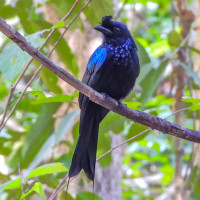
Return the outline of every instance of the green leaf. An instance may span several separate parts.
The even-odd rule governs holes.
[[[147,76],[150,71],[154,69],[154,65],[151,61],[150,63],[144,64],[140,66],[140,72],[139,76],[136,81],[136,84],[139,85],[140,85],[143,80],[146,79]]]
[[[30,179],[34,177],[48,174],[57,173],[63,172],[67,172],[69,170],[61,163],[49,163],[51,164],[46,164],[39,167],[35,169],[29,173],[28,178]]]
[[[64,38],[62,36],[62,38],[57,45],[55,50],[60,61],[61,61],[65,64],[67,69],[72,72],[74,76],[78,77],[79,70],[76,57],[75,56],[71,49]],[[50,39],[49,43],[52,45],[54,45],[58,40],[61,36],[61,34],[57,29],[53,29],[55,30],[54,33]],[[45,21],[38,20],[35,22],[40,29],[44,29],[44,27],[51,28],[51,24],[50,24]],[[66,4],[68,3],[63,1],[61,2],[55,1],[56,3],[60,5],[62,4]],[[45,76],[45,72],[43,72],[43,77]],[[48,81],[45,81],[46,84],[48,84]],[[48,76],[44,78],[47,80]],[[50,85],[53,86],[53,85],[54,84]],[[64,14],[66,14],[65,12]]]
[[[8,95],[9,91],[4,81],[2,80],[0,80],[0,99],[6,97]]]
[[[61,28],[65,27],[65,25],[64,21],[60,21],[62,22],[58,22],[55,26],[54,24],[53,29]]]
[[[74,76],[78,77],[79,70],[75,55],[73,53],[65,40],[62,38],[59,42],[55,50],[56,51],[59,58],[66,66],[68,70],[70,70],[73,74]],[[57,42],[58,38],[62,35],[56,30],[51,39],[50,42],[53,45]]]
[[[169,162],[169,158],[167,156],[163,155],[159,155],[151,157],[151,161],[154,162],[160,162],[166,164]]]
[[[119,133],[123,131],[124,127],[124,121],[127,120],[123,117],[115,113],[110,112],[104,119],[101,123],[100,125],[100,129],[99,132],[102,133],[108,132],[110,130],[115,133]]]
[[[176,32],[178,31],[172,30],[168,35],[168,42],[170,46],[177,47],[181,44],[182,40],[182,39],[181,35]]]
[[[41,92],[33,92],[31,93],[33,97],[34,96],[35,96],[37,100],[36,101],[32,101],[33,104],[42,103],[51,103],[66,102],[73,102],[73,96],[66,95],[62,95],[62,94],[51,97],[47,97]]]
[[[192,46],[186,45],[186,47],[187,47],[191,50],[199,54],[200,54],[200,50]]]
[[[190,98],[183,98],[182,101],[188,103],[192,103],[192,105],[190,109],[193,111],[198,110],[200,109],[200,99]]]
[[[140,43],[136,40],[135,42],[138,50],[138,54],[140,62],[140,65],[144,65],[145,64],[150,63],[151,59],[150,61],[150,58],[145,49],[141,44],[142,43]]]
[[[141,152],[134,152],[133,155],[134,158],[140,160],[150,161],[150,157],[145,153]]]
[[[21,177],[18,178],[14,180],[11,180],[5,183],[0,186],[0,192],[1,190],[10,189],[14,189],[22,187],[21,186]]]
[[[26,197],[30,195],[32,192],[36,192],[37,193],[44,199],[46,198],[44,191],[44,190],[41,183],[40,182],[36,182],[35,184],[34,182],[34,186],[26,193],[24,194],[20,197],[20,200],[22,200]]]
[[[97,153],[97,157],[100,157],[101,156],[109,150],[111,149],[111,139],[109,133],[107,132],[108,133],[99,134],[98,143]],[[104,168],[110,165],[112,158],[111,153],[108,154],[103,158],[99,161],[100,165]]]
[[[92,199],[99,200],[103,200],[103,199],[95,194],[92,193],[87,191],[83,191],[83,192],[78,193],[76,200],[87,200]]]
[[[172,181],[174,170],[172,166],[168,164],[169,165],[165,165],[161,167],[161,171],[163,172],[162,183],[162,184],[166,185],[170,184],[171,180]]]
[[[30,129],[25,135],[24,141],[23,142],[23,146],[20,147],[11,154],[11,157],[9,162],[10,166],[14,169],[16,169],[18,165],[18,162],[20,162],[20,166],[22,169],[27,167],[39,151],[42,146],[50,136],[54,129],[54,123],[55,119],[53,116],[56,112],[60,105],[59,103],[55,104],[54,103],[50,103],[48,104],[43,104],[43,106],[39,113],[37,118],[35,122],[31,125]]]
[[[2,3],[0,6],[0,10],[1,16],[4,20],[5,19],[15,16],[19,11],[19,10],[13,7],[6,5],[8,6],[4,5],[2,7]]]
[[[142,95],[141,93],[140,101],[142,102],[143,106],[149,99],[153,94],[154,90],[155,91],[159,84],[162,78],[162,75],[165,69],[168,62],[169,61],[164,61],[163,63],[162,61],[157,69],[153,69],[148,73],[146,77],[149,77],[144,79],[143,79],[140,85],[142,86],[143,90]]]
[[[173,100],[172,98],[168,98],[164,95],[159,95],[157,96],[150,101],[149,100],[146,104],[146,107],[158,107],[164,105],[171,105],[173,104]]]
[[[129,139],[133,137],[138,135],[140,133],[146,130],[148,127],[145,126],[141,124],[135,123],[134,123],[129,130],[127,137],[127,139]],[[137,137],[129,142],[129,143],[133,143],[134,141],[138,141],[143,139],[148,133],[147,131],[146,133],[142,134],[142,135]]]
[[[22,50],[15,44],[13,44],[4,49],[4,50],[0,55],[0,61],[1,59],[0,66],[0,70],[9,80],[13,81],[21,72],[24,66],[31,57],[29,54]],[[36,32],[38,33],[35,33],[26,37],[27,41],[33,45],[36,49],[38,47],[43,43],[42,40],[41,32]]]
[[[139,102],[122,102],[127,105],[127,107],[134,110],[138,110],[139,109],[138,106],[139,108],[142,104]]]
[[[59,143],[63,138],[67,132],[71,129],[75,122],[75,120],[79,113],[80,112],[76,110],[68,113],[62,117],[56,129],[46,140],[32,160],[28,168],[25,176],[29,176],[28,175],[36,166],[40,164],[40,163],[45,157],[48,152],[52,149],[54,145],[58,145]]]
[[[45,84],[45,85],[49,91],[56,93],[54,94],[58,94],[62,93],[62,91],[60,87],[57,83],[58,83],[58,78],[54,73],[47,69],[48,68],[43,67],[40,71],[40,76],[42,80]]]
[[[180,63],[180,64],[189,74],[197,83],[200,87],[200,77],[194,72],[192,68],[185,64],[181,62]]]
[[[166,39],[162,39],[158,41],[156,41],[150,45],[148,46],[151,48],[151,52],[152,56],[157,57],[163,55],[166,51],[170,50],[169,49],[168,41]]]

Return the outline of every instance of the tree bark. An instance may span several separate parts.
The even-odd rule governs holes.
[[[95,176],[95,193],[102,197],[105,200],[121,200],[122,198],[122,190],[121,186],[122,174],[122,148],[119,148],[115,150],[117,151],[112,152],[112,161],[109,167],[103,168],[98,164],[97,163],[97,168]],[[113,147],[122,142],[122,137],[120,134],[118,135],[111,133],[110,134],[112,143],[111,144],[112,148]]]
[[[2,32],[9,38],[17,44],[20,48],[28,53],[39,62],[50,70],[62,79],[78,90],[82,93],[90,98],[90,100],[102,106],[127,118],[161,132],[168,134],[194,142],[200,143],[200,132],[190,129],[181,126],[170,122],[164,119],[159,118],[155,116],[139,111],[135,111],[130,109],[124,105],[119,105],[118,101],[117,101],[110,97],[105,98],[99,93],[90,87],[78,80],[73,76],[63,69],[54,63],[30,44],[26,40],[20,33],[12,28],[0,17],[0,31]]]
[[[191,66],[189,51],[189,49],[187,48],[182,47],[178,52],[178,61],[174,68],[174,72],[176,77],[176,92],[174,97],[175,101],[174,107],[176,111],[180,110],[184,108],[184,104],[181,100],[184,93],[184,89],[187,79],[185,71],[180,64],[180,62],[184,63],[189,66]],[[175,141],[176,152],[176,156],[175,179],[175,200],[186,200],[187,196],[185,188],[185,184],[181,173],[182,171],[182,161],[184,153],[183,143],[182,139],[176,138]],[[181,33],[183,38],[185,38],[189,33],[191,25],[194,19],[194,15],[191,11],[187,9],[187,1],[185,0],[177,0],[177,7],[180,21]],[[177,113],[175,116],[175,122],[180,125],[184,124],[184,115],[181,114],[183,113]]]

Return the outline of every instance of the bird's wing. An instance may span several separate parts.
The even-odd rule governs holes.
[[[97,84],[105,62],[108,58],[107,52],[105,47],[101,45],[95,51],[90,58],[87,66],[86,71],[83,78],[82,82],[88,85],[94,89],[98,91],[98,89],[100,86],[100,84]],[[79,101],[80,109],[83,103],[84,95],[80,93],[79,97]]]

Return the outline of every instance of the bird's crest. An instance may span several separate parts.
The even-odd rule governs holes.
[[[101,25],[105,27],[109,27],[113,18],[112,16],[105,16],[102,18],[102,21]]]

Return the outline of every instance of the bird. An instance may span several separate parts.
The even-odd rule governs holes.
[[[103,39],[102,43],[94,52],[90,58],[85,71],[82,82],[86,84],[103,95],[104,97],[108,96],[114,98],[119,102],[127,96],[131,91],[140,72],[140,66],[137,51],[137,47],[126,25],[120,22],[113,20],[112,16],[103,16],[101,24],[93,28],[103,34]],[[69,171],[69,179],[79,174],[82,169],[91,181],[94,181],[95,173],[96,155],[98,139],[99,125],[104,118],[109,112],[109,110],[93,102],[86,96],[81,93],[79,95],[79,106],[81,111],[80,116],[79,135]]]

